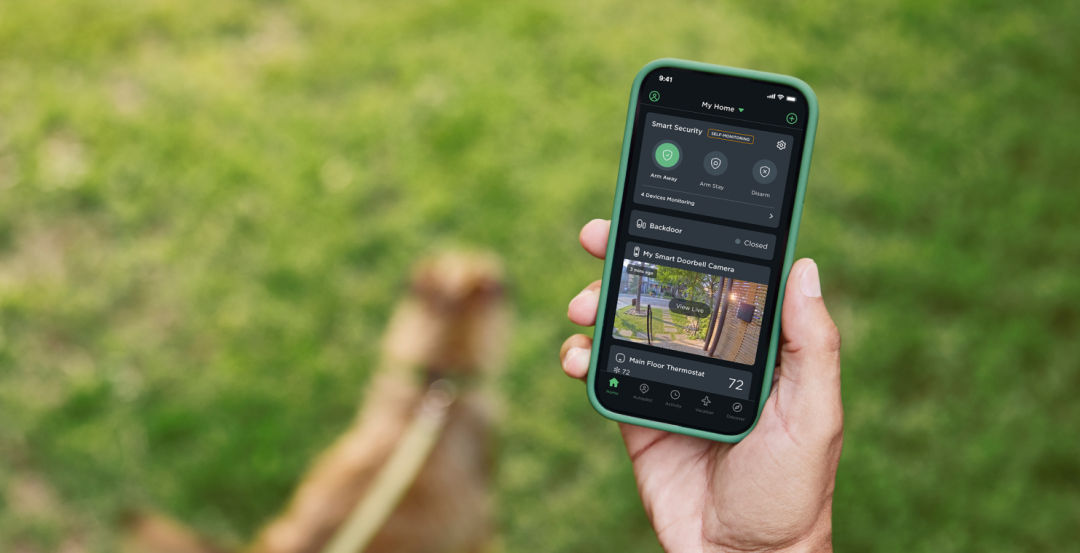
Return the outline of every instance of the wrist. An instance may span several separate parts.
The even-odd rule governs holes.
[[[807,535],[803,538],[790,545],[771,550],[773,553],[830,553],[833,551],[832,542],[832,535],[831,520],[826,519],[824,523],[816,527]]]
[[[721,546],[715,549],[705,548],[711,553],[746,553],[750,552],[765,553],[829,553],[833,552],[832,539],[831,517],[827,517],[808,532],[804,532],[800,537],[791,537],[781,538],[772,545],[760,545],[756,547],[741,547]]]

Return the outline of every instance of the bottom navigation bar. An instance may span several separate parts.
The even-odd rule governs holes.
[[[685,388],[681,388],[658,382],[627,376],[619,376],[612,373],[601,373],[597,375],[596,394],[603,407],[615,412],[651,420],[728,435],[738,434],[748,429],[756,417],[758,405],[755,401],[733,398],[723,395]]]

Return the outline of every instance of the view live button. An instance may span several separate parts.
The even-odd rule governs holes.
[[[630,235],[682,244],[690,246],[768,260],[774,259],[775,237],[769,234],[683,219],[641,211],[633,210],[629,219],[628,228]]]

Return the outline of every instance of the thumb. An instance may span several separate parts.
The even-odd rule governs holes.
[[[779,374],[777,385],[777,411],[791,432],[805,431],[834,433],[842,428],[842,408],[840,392],[840,334],[827,310],[822,295],[818,268],[812,259],[801,259],[793,265],[786,285],[781,322],[781,344]]]

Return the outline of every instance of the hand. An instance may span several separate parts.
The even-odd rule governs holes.
[[[756,428],[739,444],[727,444],[620,423],[644,508],[666,552],[771,551],[831,551],[831,511],[836,472],[841,452],[843,419],[840,382],[840,336],[823,303],[817,266],[811,259],[801,259],[792,267],[784,299],[779,363],[775,372],[773,387]],[[578,333],[564,342],[560,356],[565,373],[581,380],[587,376],[592,339]],[[570,304],[567,315],[576,325],[595,325],[601,281],[588,285]],[[599,259],[605,256],[610,222],[596,219],[584,227],[579,238],[584,248]]]

